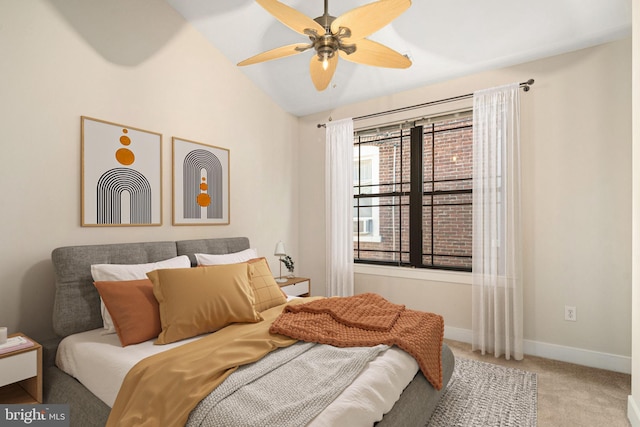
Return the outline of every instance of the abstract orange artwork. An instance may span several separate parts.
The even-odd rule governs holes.
[[[225,225],[229,223],[229,150],[196,142],[173,137],[173,225]]]
[[[161,178],[162,144],[162,135],[128,126],[113,123],[82,116],[81,120],[82,148],[82,203],[81,222],[82,226],[149,226],[162,224],[162,182]]]

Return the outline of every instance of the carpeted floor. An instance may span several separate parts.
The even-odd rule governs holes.
[[[470,359],[456,357],[455,370],[444,394],[427,427],[485,427],[489,426],[500,427],[536,427],[537,407],[537,374],[531,372]]]
[[[531,356],[527,356],[521,361],[507,360],[489,355],[482,356],[479,352],[472,352],[469,344],[446,340],[456,357],[477,360],[537,373],[538,400],[537,427],[601,427],[626,427],[630,426],[626,416],[627,408],[627,399],[631,391],[631,375],[624,374]]]

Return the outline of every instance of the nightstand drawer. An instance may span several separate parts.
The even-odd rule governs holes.
[[[291,285],[280,287],[287,295],[292,296],[298,296],[307,294],[310,292],[309,287],[309,281],[305,281]]]
[[[9,356],[0,359],[0,387],[9,384],[33,377],[38,376],[38,368],[37,351],[34,350]]]

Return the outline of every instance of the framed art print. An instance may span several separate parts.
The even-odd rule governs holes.
[[[230,223],[229,216],[229,150],[196,142],[173,137],[173,225],[226,225]]]
[[[162,135],[128,126],[81,116],[82,172],[82,210],[81,214],[82,226],[158,226],[162,224],[162,181],[161,177],[162,159]]]

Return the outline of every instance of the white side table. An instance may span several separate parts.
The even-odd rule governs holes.
[[[291,296],[295,296],[306,297],[310,296],[310,278],[298,277],[294,277],[292,278],[287,278],[287,281],[282,283],[277,283],[280,287],[287,295]]]
[[[7,404],[15,404],[42,403],[42,346],[32,339],[21,333],[10,335],[10,337],[21,336],[35,343],[30,347],[0,354],[0,403]]]

